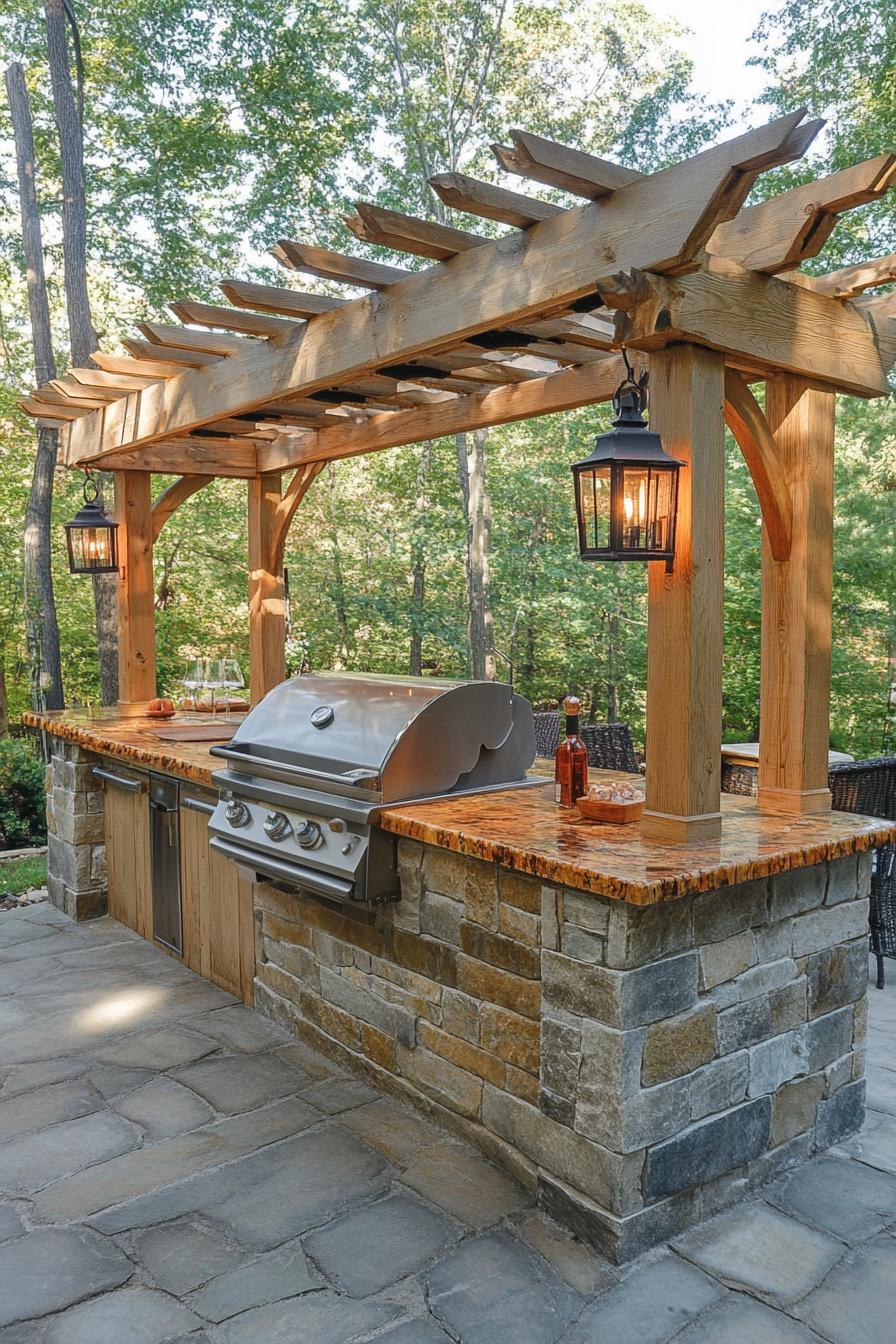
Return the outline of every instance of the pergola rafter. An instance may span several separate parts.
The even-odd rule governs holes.
[[[828,805],[821,740],[826,742],[829,640],[818,617],[829,583],[834,392],[886,396],[896,351],[896,298],[866,292],[896,280],[896,257],[883,257],[816,277],[795,269],[818,253],[843,213],[880,197],[895,179],[896,154],[884,154],[745,208],[743,203],[761,172],[801,158],[822,124],[797,111],[649,176],[520,130],[493,152],[507,172],[580,200],[567,206],[457,174],[440,174],[430,182],[445,208],[505,225],[500,238],[361,202],[346,223],[355,239],[432,263],[418,270],[282,238],[271,250],[286,270],[350,289],[343,298],[225,277],[220,288],[231,307],[177,299],[169,307],[184,326],[145,322],[123,356],[96,354],[97,369],[75,370],[24,399],[24,410],[61,427],[65,463],[110,468],[123,479],[165,472],[181,477],[151,506],[145,488],[119,489],[130,573],[121,589],[130,630],[146,631],[151,589],[151,544],[176,507],[215,475],[249,479],[251,652],[253,698],[284,676],[282,556],[287,530],[299,504],[325,462],[609,400],[621,378],[623,346],[650,362],[653,416],[672,452],[683,460],[676,566],[670,575],[650,567],[647,828],[670,841],[718,834],[719,731],[717,716],[721,607],[721,443],[726,420],[750,468],[764,520],[763,584],[770,596],[763,624],[763,699],[760,804],[804,812]],[[151,678],[145,666],[131,682],[123,665],[124,700],[139,701]],[[748,386],[759,379],[767,384],[766,414]],[[824,485],[806,505],[807,469]],[[670,687],[683,703],[670,713]]]

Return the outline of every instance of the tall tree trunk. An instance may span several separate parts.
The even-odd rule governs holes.
[[[418,676],[422,674],[422,650],[424,626],[426,568],[426,531],[427,483],[432,457],[432,441],[426,441],[421,445],[416,482],[417,490],[414,507],[414,527],[411,546],[412,566],[411,632],[409,658],[409,675]]]
[[[487,487],[487,430],[456,435],[459,474],[466,529],[466,571],[468,602],[468,619],[467,634],[469,674],[475,679],[493,679],[495,675],[494,632],[490,600],[490,557],[491,505]]]
[[[45,0],[44,9],[46,22],[48,58],[55,116],[59,140],[62,187],[62,220],[65,293],[73,365],[87,367],[99,343],[92,320],[87,282],[87,219],[84,174],[83,130],[70,73],[66,20],[76,32],[73,0]],[[119,580],[116,575],[97,575],[93,577],[101,696],[103,705],[114,705],[118,699],[117,624],[117,592]],[[100,480],[101,494],[104,484],[108,493],[109,482]]]
[[[4,737],[8,734],[9,728],[8,699],[5,662],[1,652],[0,654],[0,737]]]
[[[38,430],[35,460],[24,525],[23,558],[25,626],[34,708],[61,709],[64,703],[58,626],[53,586],[51,555],[51,519],[53,480],[58,450],[58,431],[43,427]],[[30,105],[22,65],[11,64],[5,75],[15,142],[23,240],[36,379],[39,384],[56,377],[43,259],[40,215],[36,190],[36,170]]]
[[[608,613],[606,697],[606,710],[607,722],[613,723],[619,721],[618,673],[620,646],[621,595],[618,583],[614,584],[612,605]]]

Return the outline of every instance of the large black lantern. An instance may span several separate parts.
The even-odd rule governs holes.
[[[616,413],[612,429],[598,436],[591,456],[573,466],[580,555],[583,560],[665,560],[671,565],[674,555],[679,469],[684,464],[666,454],[659,435],[651,431],[642,416],[647,404],[647,373],[637,382],[627,361],[628,376],[615,393],[613,402]]]
[[[74,518],[65,525],[70,573],[77,574],[118,573],[117,523],[107,516],[99,501],[99,489],[93,477],[87,474],[83,491],[83,505]]]

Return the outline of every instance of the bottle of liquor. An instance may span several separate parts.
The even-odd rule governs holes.
[[[579,738],[579,715],[581,704],[577,697],[568,695],[563,706],[566,717],[566,738],[560,742],[555,754],[555,802],[564,807],[575,808],[576,800],[588,792],[588,761],[586,748]]]

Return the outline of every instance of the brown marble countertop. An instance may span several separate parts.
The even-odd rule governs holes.
[[[29,712],[23,715],[23,722],[30,727],[44,730],[50,734],[75,743],[86,750],[114,758],[133,765],[176,776],[211,788],[212,771],[222,768],[223,763],[211,755],[209,748],[216,743],[202,742],[163,742],[153,734],[169,725],[184,722],[184,716],[177,715],[172,720],[161,721],[144,716],[123,716],[112,709],[87,711],[68,710],[39,713]]]
[[[896,822],[838,812],[801,816],[759,813],[752,798],[721,794],[722,838],[678,846],[644,839],[638,824],[618,825],[592,822],[553,803],[553,782],[542,787],[394,807],[383,813],[380,824],[390,832],[481,859],[572,888],[639,905],[649,905],[766,876],[875,848],[896,838]],[[590,771],[592,778],[610,778],[610,772]]]
[[[802,816],[759,813],[754,799],[722,793],[722,838],[680,846],[645,840],[638,825],[597,824],[554,804],[552,781],[543,786],[388,807],[379,818],[384,830],[577,889],[639,905],[648,905],[865,851],[896,839],[896,823],[840,812]],[[220,762],[209,753],[210,743],[164,743],[152,734],[164,725],[145,717],[123,717],[112,711],[26,713],[23,722],[95,752],[141,767],[171,774],[208,787]],[[611,778],[610,772],[590,771],[592,779]]]

